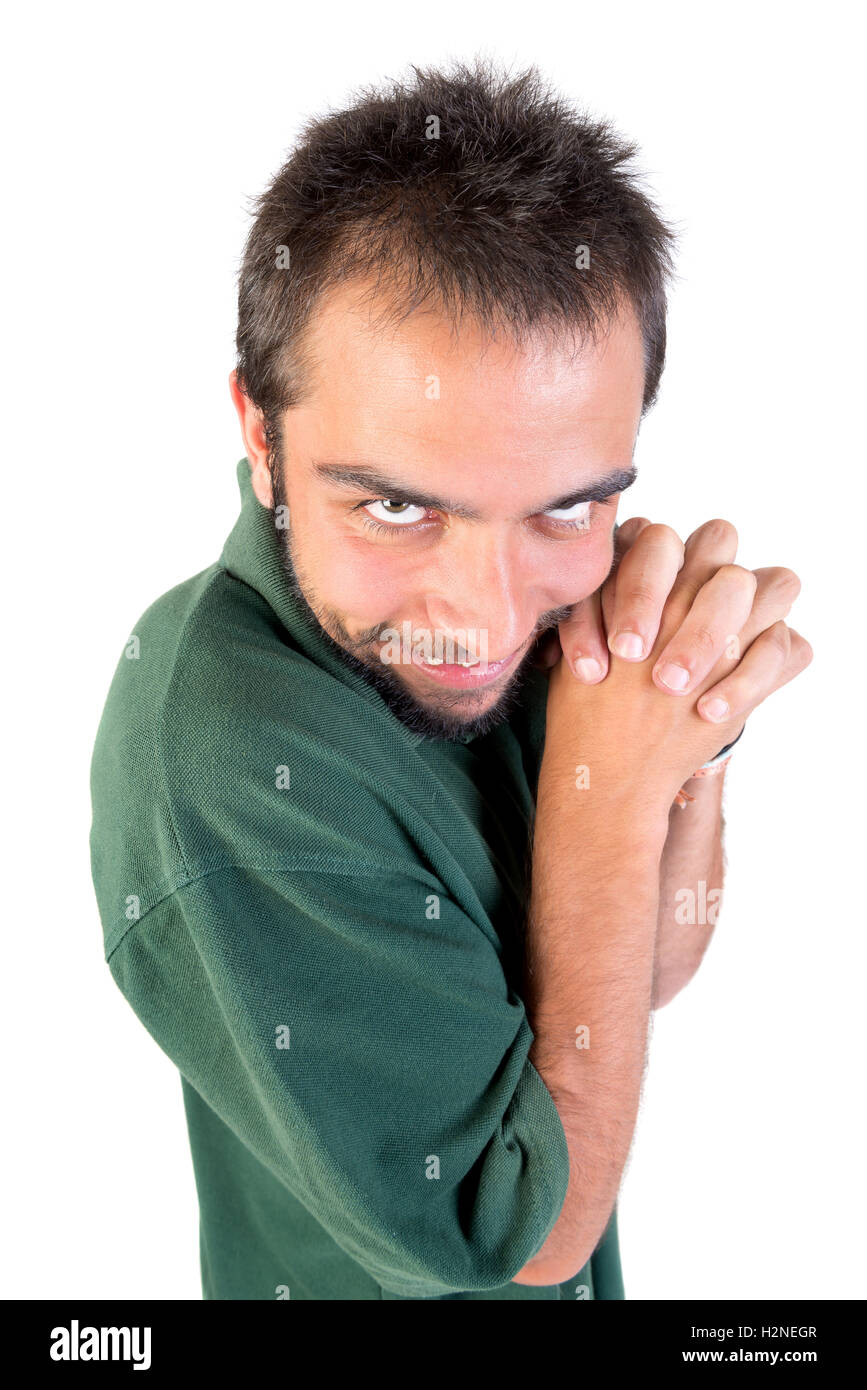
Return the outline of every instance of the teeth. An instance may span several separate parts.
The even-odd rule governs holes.
[[[471,658],[463,660],[458,659],[454,664],[458,665],[465,668],[475,666],[481,663],[481,657]],[[428,658],[423,660],[425,665],[434,666],[438,666],[444,664],[444,658]]]
[[[475,658],[467,660],[458,660],[455,664],[465,668],[471,667],[480,664],[481,658]],[[444,659],[431,658],[426,660],[424,664],[428,665],[437,666],[444,664]]]

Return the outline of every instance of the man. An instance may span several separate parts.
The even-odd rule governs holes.
[[[671,235],[626,168],[633,149],[547,92],[535,71],[507,80],[481,66],[416,76],[311,126],[258,205],[240,276],[238,366],[230,382],[247,453],[239,466],[242,512],[217,564],[160,598],[136,626],[114,680],[94,753],[92,859],[110,971],[143,1022],[180,1070],[199,1196],[204,1297],[223,1299],[623,1299],[615,1205],[636,1119],[650,1016],[690,980],[708,943],[709,926],[678,921],[683,888],[720,896],[722,768],[752,709],[810,662],[809,645],[784,622],[800,585],[789,569],[738,567],[734,527],[714,519],[682,542],[671,528],[637,517],[616,529],[619,495],[633,482],[635,440],[662,373]]]

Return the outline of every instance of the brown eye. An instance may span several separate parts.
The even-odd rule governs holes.
[[[373,519],[388,524],[399,525],[411,525],[423,520],[426,514],[426,509],[416,504],[405,502],[396,502],[389,499],[384,499],[368,504],[364,509]]]

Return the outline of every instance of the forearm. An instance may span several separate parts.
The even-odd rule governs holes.
[[[576,790],[570,768],[545,759],[540,780],[534,843],[531,906],[527,937],[525,997],[535,1040],[529,1056],[551,1093],[563,1123],[570,1159],[570,1179],[561,1215],[541,1250],[515,1279],[520,1284],[551,1284],[571,1277],[590,1257],[610,1218],[633,1135],[644,1068],[652,996],[654,945],[659,905],[660,861],[666,831],[665,816],[605,790]]]
[[[683,809],[674,804],[669,814],[669,828],[660,868],[660,890],[653,991],[653,1009],[662,1008],[688,983],[699,967],[712,935],[721,899],[724,872],[722,799],[725,776],[724,771],[712,777],[690,780],[686,789],[695,799]]]

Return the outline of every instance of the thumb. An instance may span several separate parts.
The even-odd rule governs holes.
[[[564,656],[577,679],[587,684],[596,684],[607,675],[609,664],[609,653],[602,620],[600,591],[596,590],[574,608],[572,615],[559,626],[560,643]]]

